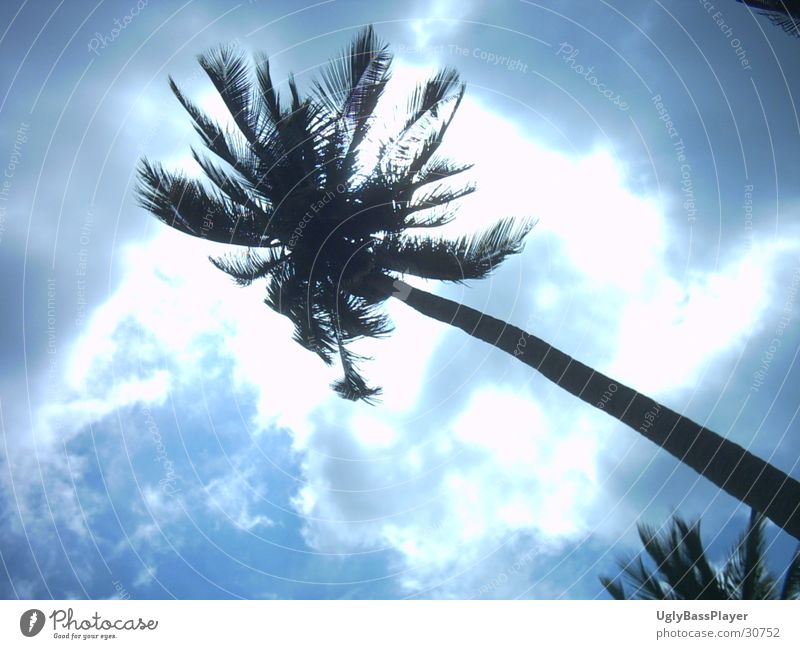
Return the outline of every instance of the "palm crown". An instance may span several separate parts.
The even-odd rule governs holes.
[[[787,33],[796,37],[800,37],[800,2],[797,0],[737,0],[740,2],[755,8],[758,12],[767,17],[773,24],[782,29]]]
[[[466,90],[453,69],[443,69],[411,93],[400,129],[387,138],[375,133],[376,107],[390,77],[391,56],[370,27],[363,30],[341,57],[330,62],[304,99],[292,75],[288,78],[289,102],[281,101],[266,56],[256,57],[254,80],[244,56],[230,48],[219,48],[197,58],[232,115],[236,129],[222,127],[188,100],[170,77],[171,89],[192,118],[206,148],[216,156],[214,161],[191,149],[210,186],[143,159],[139,172],[139,202],[169,226],[198,237],[248,248],[210,261],[244,287],[259,278],[267,278],[266,304],[293,321],[295,340],[331,364],[338,353],[345,376],[331,386],[344,398],[372,400],[381,389],[369,386],[356,367],[359,358],[348,346],[357,339],[386,335],[392,327],[380,304],[388,297],[386,282],[407,273],[424,278],[453,281],[483,278],[509,255],[519,252],[531,221],[501,220],[480,234],[452,239],[411,233],[445,225],[454,218],[451,202],[474,191],[473,183],[456,187],[445,181],[471,167],[453,163],[436,153]]]
[[[634,589],[627,594],[622,583],[605,577],[600,580],[614,599],[674,599],[678,600],[699,599],[800,599],[800,552],[796,553],[787,570],[782,586],[778,589],[777,580],[766,567],[766,543],[764,534],[765,518],[759,513],[752,510],[748,528],[742,535],[721,570],[715,570],[708,561],[701,538],[699,521],[688,523],[677,515],[673,518],[670,528],[662,538],[653,527],[639,524],[638,530],[645,552],[656,565],[656,572],[651,572],[640,557],[633,561],[620,561],[623,577]]]

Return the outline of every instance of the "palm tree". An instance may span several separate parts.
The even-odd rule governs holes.
[[[707,559],[701,539],[699,520],[691,524],[674,515],[670,529],[662,538],[653,527],[641,524],[637,528],[645,551],[656,566],[655,573],[649,570],[640,556],[634,561],[620,561],[623,578],[634,590],[630,593],[626,593],[622,580],[616,581],[601,576],[600,581],[614,599],[648,599],[667,600],[711,599],[724,600],[767,599],[800,599],[800,550],[796,552],[786,572],[781,589],[777,590],[777,580],[766,567],[764,528],[765,522],[764,516],[752,509],[748,527],[741,537],[721,570],[715,570]]]
[[[145,160],[139,165],[139,202],[163,222],[184,233],[246,248],[211,261],[240,285],[266,278],[266,304],[293,322],[294,340],[329,364],[338,356],[344,375],[331,386],[344,398],[374,402],[381,388],[370,386],[357,368],[361,358],[350,349],[355,340],[389,334],[392,326],[381,307],[388,298],[399,299],[420,313],[453,326],[508,353],[579,398],[625,423],[749,506],[757,508],[790,533],[800,538],[800,483],[748,451],[632,389],[596,371],[523,330],[464,305],[410,286],[401,279],[404,274],[453,282],[484,278],[508,257],[521,251],[533,221],[505,219],[477,234],[454,239],[419,234],[449,223],[455,216],[450,204],[475,190],[472,184],[457,186],[451,180],[472,165],[458,165],[436,153],[465,93],[456,71],[446,68],[416,88],[408,101],[405,118],[391,137],[381,138],[373,128],[376,106],[390,75],[391,56],[369,26],[340,57],[330,63],[305,99],[290,75],[288,106],[278,96],[265,55],[256,57],[254,82],[244,57],[230,48],[218,48],[198,58],[226,105],[237,128],[225,129],[189,101],[170,77],[172,91],[193,120],[205,146],[218,158],[214,161],[191,150],[214,188]]]
[[[768,17],[771,22],[789,34],[796,37],[800,37],[800,1],[796,0],[737,0],[737,1],[757,9],[759,13]]]

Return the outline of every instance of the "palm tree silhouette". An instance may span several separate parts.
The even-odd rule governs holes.
[[[800,539],[800,483],[741,447],[574,359],[535,336],[467,306],[412,287],[400,279],[404,274],[453,282],[484,278],[511,255],[520,252],[533,221],[505,219],[478,234],[453,239],[419,234],[448,223],[455,217],[450,203],[474,191],[474,185],[455,186],[450,180],[472,165],[458,165],[436,153],[465,93],[456,70],[445,69],[415,89],[408,102],[406,118],[392,137],[374,139],[375,109],[390,75],[391,56],[370,27],[363,30],[341,57],[331,62],[306,98],[302,98],[293,76],[288,81],[290,100],[286,106],[275,88],[266,56],[257,57],[253,82],[244,57],[230,48],[218,48],[198,59],[224,101],[237,127],[225,130],[187,99],[170,77],[171,89],[193,120],[205,146],[219,159],[215,162],[191,150],[214,188],[145,160],[139,165],[139,202],[163,222],[192,236],[245,247],[247,251],[210,259],[240,285],[266,278],[266,304],[293,322],[294,340],[329,364],[338,356],[344,376],[331,386],[344,398],[374,402],[381,388],[369,386],[357,367],[361,358],[349,348],[357,339],[387,335],[392,327],[381,306],[394,297],[427,316],[456,327],[516,357],[574,395],[627,424],[738,499],[759,510]]]
[[[655,565],[655,572],[648,569],[640,556],[630,561],[620,560],[622,577],[618,582],[602,576],[599,580],[614,599],[653,599],[664,600],[715,599],[719,600],[772,599],[800,599],[800,550],[796,552],[786,572],[781,589],[777,588],[777,580],[766,567],[766,545],[764,535],[765,518],[759,512],[751,511],[750,523],[721,570],[715,570],[707,559],[701,538],[699,520],[690,524],[677,515],[673,517],[670,528],[662,538],[653,527],[642,524],[638,525],[638,532],[646,553]],[[623,581],[633,588],[633,592],[626,592]]]
[[[800,1],[796,0],[737,0],[737,1],[757,9],[760,14],[767,16],[772,23],[782,29],[789,34],[796,37],[800,37]]]

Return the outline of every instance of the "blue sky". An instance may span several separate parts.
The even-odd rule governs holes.
[[[6,2],[0,7],[1,130],[0,253],[5,309],[0,325],[3,364],[0,374],[0,593],[1,597],[268,598],[603,598],[597,575],[615,575],[615,557],[637,551],[636,521],[663,525],[673,512],[700,517],[714,560],[722,559],[747,521],[747,510],[624,426],[565,394],[511,358],[398,304],[389,306],[397,331],[387,340],[365,343],[367,377],[385,388],[379,407],[341,401],[329,389],[330,371],[291,340],[291,324],[262,305],[263,285],[240,290],[206,261],[219,247],[174,233],[136,206],[132,190],[136,165],[143,155],[195,174],[189,147],[200,143],[167,85],[168,73],[211,114],[226,119],[194,56],[219,42],[268,53],[277,79],[293,71],[302,89],[366,22],[373,24],[395,53],[395,74],[381,109],[388,123],[416,82],[438,66],[457,66],[469,89],[444,145],[453,158],[470,163],[480,191],[464,199],[456,229],[474,230],[508,215],[538,218],[525,250],[489,279],[469,286],[424,286],[530,330],[584,362],[658,399],[800,477],[798,431],[800,239],[800,144],[799,43],[732,0],[719,0],[712,12],[700,2],[355,2],[122,2]],[[787,565],[795,541],[769,527],[770,561],[777,572]],[[757,386],[754,380],[777,335],[781,340]]]

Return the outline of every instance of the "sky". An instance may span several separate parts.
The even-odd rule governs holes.
[[[404,1],[70,2],[43,0],[0,5],[0,271],[4,307],[0,325],[0,595],[4,598],[459,598],[605,599],[599,575],[617,576],[619,559],[638,552],[637,522],[663,527],[674,513],[700,519],[711,559],[719,566],[745,526],[749,510],[630,429],[566,393],[508,355],[398,303],[387,306],[396,328],[390,338],[364,342],[366,378],[385,389],[379,405],[346,402],[330,391],[331,370],[291,340],[291,324],[263,304],[264,285],[238,288],[206,259],[225,248],[172,231],[135,204],[135,168],[143,156],[195,175],[190,148],[201,143],[167,85],[168,74],[207,111],[224,122],[228,117],[194,57],[221,42],[269,55],[274,76],[284,84],[292,71],[302,91],[363,26],[371,23],[395,54],[393,78],[379,109],[389,125],[417,83],[442,66],[455,66],[468,90],[442,148],[454,159],[470,163],[478,191],[462,200],[456,228],[473,232],[509,216],[537,218],[524,250],[486,280],[465,285],[415,284],[523,327],[578,359],[698,421],[800,479],[800,304],[800,116],[800,43],[734,0],[670,3],[649,0],[456,2],[452,0]],[[767,529],[769,565],[779,575],[795,550],[796,540],[771,525]]]

